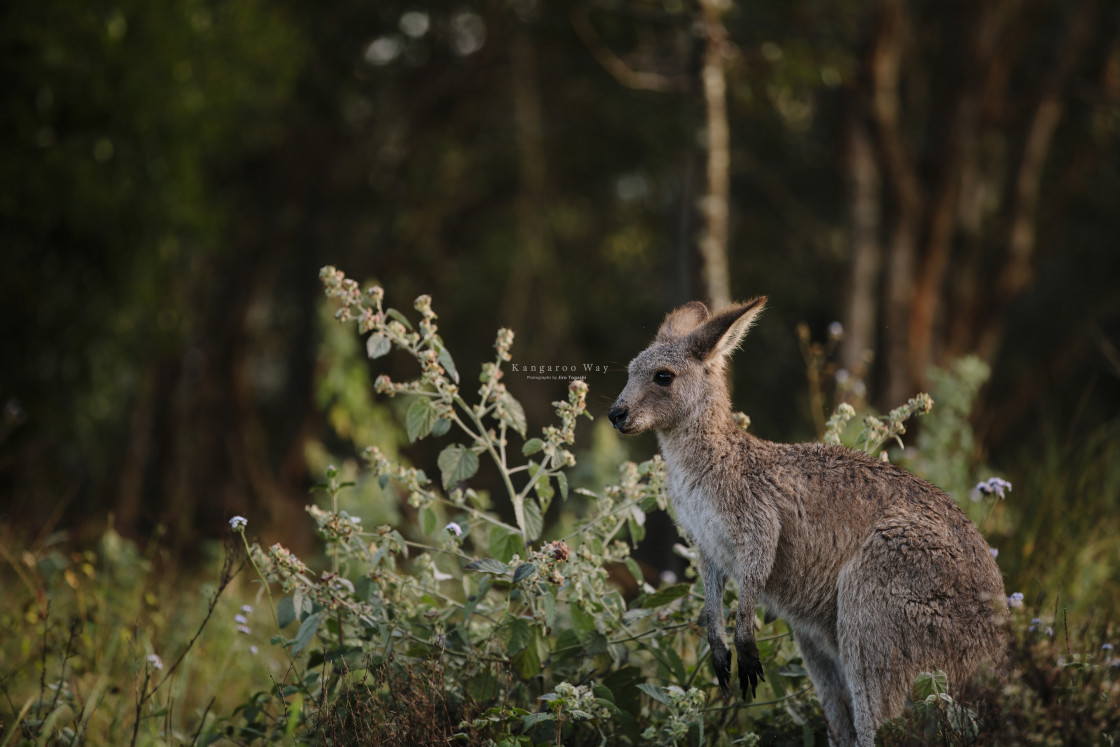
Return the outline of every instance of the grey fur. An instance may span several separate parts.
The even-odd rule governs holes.
[[[696,301],[668,314],[653,343],[629,364],[629,381],[610,411],[611,422],[624,434],[654,429],[669,470],[669,491],[679,527],[697,549],[706,591],[707,633],[718,681],[729,692],[731,654],[725,641],[722,598],[725,579],[733,575],[741,589],[734,636],[741,689],[754,691],[763,674],[754,637],[755,608],[760,600],[787,622],[801,648],[805,666],[821,700],[833,745],[873,745],[878,726],[903,711],[914,679],[921,671],[944,670],[951,684],[960,684],[986,668],[1001,676],[1006,668],[1006,598],[1000,573],[984,539],[951,498],[931,484],[895,466],[854,450],[817,443],[777,444],[750,435],[733,422],[725,376],[725,359],[737,347],[766,302],[763,297],[714,315]]]

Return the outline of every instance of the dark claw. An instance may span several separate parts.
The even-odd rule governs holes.
[[[757,686],[760,681],[765,682],[765,679],[761,662],[756,650],[755,652],[746,656],[740,656],[738,665],[739,679],[744,700],[748,699],[748,689],[749,691],[749,699],[753,700],[756,694]]]
[[[731,673],[731,652],[726,648],[722,650],[712,650],[712,656],[713,664],[721,689],[726,697],[730,697],[732,694],[730,683]]]

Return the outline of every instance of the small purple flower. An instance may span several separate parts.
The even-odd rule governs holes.
[[[1052,627],[1048,626],[1043,631],[1042,626],[1042,620],[1039,618],[1033,618],[1031,626],[1029,628],[1029,632],[1044,632],[1048,637],[1053,637],[1053,631]]]
[[[163,669],[163,663],[161,659],[158,655],[153,653],[154,654],[150,654],[146,657],[146,661],[151,668],[158,671]]]
[[[999,550],[997,548],[991,547],[990,546],[989,551],[990,553],[993,558],[997,558],[999,554]]]
[[[1101,646],[1101,649],[1104,651],[1111,652],[1114,648],[1113,644],[1109,643],[1106,643]]]
[[[991,477],[986,481],[982,481],[975,486],[975,490],[984,495],[996,494],[1001,499],[1005,499],[1005,491],[1009,493],[1012,489],[1011,483],[999,477]]]
[[[445,526],[446,531],[453,533],[457,537],[462,535],[462,529],[458,523],[454,522],[450,522]]]
[[[247,524],[247,518],[237,515],[228,520],[232,531],[239,532],[243,532],[244,528]]]
[[[1020,592],[1016,592],[1009,595],[1007,602],[1009,607],[1013,609],[1015,608],[1022,607],[1024,603],[1024,595]]]
[[[257,655],[259,651],[258,647],[255,645],[251,645],[249,648],[250,653],[254,655]]]
[[[240,608],[241,612],[246,615],[252,613],[254,609],[251,605],[243,604]]]
[[[242,614],[237,614],[234,618],[235,622],[242,625],[248,625],[248,619]]]
[[[245,635],[251,635],[251,629],[247,625],[241,624],[237,626],[237,631]]]

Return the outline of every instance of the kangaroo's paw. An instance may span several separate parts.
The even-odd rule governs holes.
[[[731,654],[729,650],[725,648],[721,650],[712,649],[712,656],[713,664],[719,684],[725,696],[730,697],[733,693],[730,685],[731,673]]]
[[[749,699],[754,699],[759,681],[765,681],[762,665],[756,648],[745,655],[741,654],[739,658],[738,667],[739,680],[744,700],[748,698],[749,691]]]

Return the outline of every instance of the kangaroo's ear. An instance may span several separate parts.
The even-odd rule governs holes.
[[[759,297],[749,302],[731,307],[713,316],[690,334],[689,349],[700,361],[730,355],[737,347],[766,304],[766,297]]]
[[[657,343],[671,342],[691,332],[704,322],[709,319],[710,313],[708,309],[702,302],[693,301],[678,308],[668,314],[660,327],[655,339]]]

